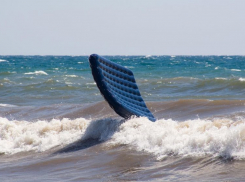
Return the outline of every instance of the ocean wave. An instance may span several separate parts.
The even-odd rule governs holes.
[[[214,78],[217,80],[228,80],[228,78],[218,77]]]
[[[70,143],[80,138],[84,132],[89,121],[83,118],[79,118],[74,120],[64,119],[60,120],[54,119],[49,122],[42,120],[34,122],[22,121],[16,121],[18,120],[11,121],[6,118],[0,118],[0,153],[9,154],[14,154],[20,152],[24,152],[33,151],[40,152],[48,150],[56,146],[65,145]]]
[[[231,69],[231,71],[241,72],[240,71],[242,70],[238,69]]]
[[[90,83],[86,83],[86,85],[96,85],[96,83],[94,82]]]
[[[17,72],[4,71],[2,72],[0,72],[0,76],[9,75]]]
[[[206,88],[210,87],[212,90],[213,86],[218,87],[232,88],[232,89],[237,88],[244,88],[244,84],[240,82],[244,82],[245,79],[243,78],[236,77],[228,78],[223,77],[207,78],[204,79],[191,77],[175,77],[171,78],[153,79],[138,79],[137,82],[139,84],[144,84],[146,83],[152,85],[156,85],[162,87],[176,86],[179,87],[185,85],[185,86],[188,85],[192,87],[187,89],[191,89],[195,88],[197,89]]]
[[[9,62],[6,60],[0,59],[0,62]]]
[[[245,158],[245,119],[241,119],[240,121],[234,122],[228,119],[204,120],[197,119],[195,120],[189,120],[182,122],[177,122],[171,119],[167,120],[163,119],[159,120],[154,123],[145,118],[136,118],[122,124],[112,138],[110,142],[111,145],[127,145],[131,148],[138,151],[142,151],[155,155],[158,159],[162,159],[169,155],[176,155],[192,157],[197,157],[209,155],[216,157],[243,159]]]
[[[48,75],[46,72],[42,71],[37,71],[33,72],[29,72],[24,74],[27,75],[33,75],[31,74],[40,75]]]
[[[0,107],[18,107],[16,105],[6,104],[4,104],[0,103]]]
[[[10,121],[5,118],[0,118],[0,130],[1,134],[0,147],[0,153],[9,154],[31,151],[42,152],[57,146],[63,147],[78,140],[95,139],[104,142],[108,147],[108,151],[112,147],[125,145],[132,150],[144,152],[154,156],[160,160],[170,155],[176,155],[184,157],[201,157],[208,156],[239,159],[240,160],[245,158],[245,119],[241,118],[237,122],[230,119],[221,119],[205,120],[197,119],[180,122],[170,119],[162,119],[152,122],[145,118],[133,118],[124,122],[115,119],[107,118],[99,120],[89,120],[82,118],[72,120],[68,119],[61,119],[63,120],[54,119],[49,122],[45,121],[28,122],[26,121]]]
[[[64,76],[74,78],[79,76],[76,75],[66,75]]]
[[[229,78],[217,77],[213,79],[210,79],[198,80],[198,85],[200,88],[204,87],[208,87],[212,88],[212,86],[218,87],[222,87],[226,89],[228,88],[229,89],[244,89],[245,84],[240,82],[243,82],[243,79],[239,78]]]

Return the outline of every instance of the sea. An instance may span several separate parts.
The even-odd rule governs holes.
[[[156,56],[152,55],[136,56],[128,56],[102,56],[133,71],[138,87],[146,104],[157,120],[153,123],[144,117],[136,117],[126,120],[117,115],[103,99],[93,79],[87,56],[0,56],[0,182],[70,181],[194,181],[245,181],[245,56]]]

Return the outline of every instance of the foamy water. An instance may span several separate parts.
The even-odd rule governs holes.
[[[79,118],[74,120],[68,119],[45,121],[28,122],[24,121],[10,121],[5,118],[0,118],[0,131],[1,135],[0,146],[0,153],[11,154],[30,151],[40,152],[45,151],[57,146],[64,146],[73,142],[79,139],[97,139],[100,141],[107,141],[107,145],[111,146],[126,145],[134,150],[146,152],[158,159],[162,159],[170,155],[174,155],[186,157],[209,156],[228,158],[245,159],[245,120],[241,119],[235,122],[230,119],[224,119],[204,120],[198,119],[179,122],[169,119],[168,120],[162,119],[158,120],[154,123],[145,118],[134,118],[119,125],[118,121],[110,119],[98,120],[91,121],[83,118]]]
[[[152,56],[107,56],[105,57],[132,70],[142,95],[148,107],[158,120],[154,123],[145,118],[133,118],[124,122],[104,101],[91,74],[87,56],[0,56],[0,154],[1,159],[0,168],[0,181],[144,181],[243,181],[245,165],[245,111],[245,102],[244,85],[245,71],[245,56]]]
[[[37,75],[49,75],[44,71],[36,71],[34,72],[29,72],[24,74],[27,75],[34,75],[32,74]]]
[[[0,107],[18,107],[16,105],[6,104],[0,103]]]
[[[2,59],[0,59],[0,62],[8,62],[6,60]]]
[[[239,78],[239,81],[243,81],[241,82],[245,81],[245,78]]]
[[[118,144],[126,144],[139,151],[144,151],[153,155],[160,159],[170,155],[190,156],[190,157],[211,155],[229,158],[233,157],[239,159],[243,159],[245,156],[245,122],[244,118],[237,122],[227,119],[217,119],[213,121],[207,120],[190,120],[182,122],[177,122],[170,119],[168,120],[161,119],[153,123],[144,118],[136,118],[121,125],[118,132],[113,137],[111,143]]]
[[[0,131],[1,135],[0,140],[0,153],[10,154],[14,154],[20,152],[26,152],[31,151],[40,152],[48,150],[56,146],[65,145],[70,143],[80,138],[83,133],[84,132],[89,121],[83,118],[79,118],[74,120],[66,119],[58,120],[54,119],[49,122],[45,121],[38,121],[34,122],[20,121],[15,120],[11,121],[5,118],[0,118]]]

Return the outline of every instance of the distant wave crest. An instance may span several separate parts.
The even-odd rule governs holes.
[[[29,72],[24,74],[27,75],[34,75],[32,74],[39,75],[48,75],[46,72],[42,71],[37,71],[33,72]]]
[[[6,104],[0,103],[0,107],[18,107],[16,105]]]
[[[0,59],[0,62],[7,62],[7,60]]]

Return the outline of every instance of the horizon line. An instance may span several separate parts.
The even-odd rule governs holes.
[[[99,54],[97,55],[106,56],[143,56],[147,57],[158,56],[171,56],[169,57],[174,56],[245,56],[245,55],[233,54],[204,54],[205,55],[199,54],[164,54],[160,55],[160,54],[153,55],[147,54],[149,55],[140,54],[136,54],[132,55],[134,54],[126,55],[118,54],[112,55],[114,54],[109,55],[105,54]],[[89,56],[93,54],[85,55],[76,55],[74,54],[75,55],[70,54],[72,55],[66,54],[46,54],[48,55],[42,54],[19,54],[1,55],[0,53],[0,56]]]

